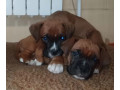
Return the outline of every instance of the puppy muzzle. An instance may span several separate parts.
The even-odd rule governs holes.
[[[84,67],[86,69],[81,69],[80,67],[76,68],[72,68],[74,67],[70,65],[67,67],[67,72],[75,78],[78,79],[82,80],[86,80],[90,78],[92,76],[93,72],[93,71],[92,67],[87,68],[89,67],[86,68]]]
[[[44,52],[44,56],[50,58],[52,58],[56,56],[62,56],[63,54],[63,53],[62,49],[55,50],[51,50],[45,49]]]

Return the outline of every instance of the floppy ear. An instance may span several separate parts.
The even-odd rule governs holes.
[[[40,23],[32,24],[29,28],[30,32],[37,42],[40,38],[40,30],[43,24],[43,22],[38,22]]]
[[[75,29],[74,25],[67,23],[68,24],[64,24],[66,23],[62,24],[66,31],[66,37],[67,39],[73,36]]]
[[[103,48],[102,47],[100,54],[101,54],[100,57],[101,61],[103,66],[109,65],[111,62],[111,58],[108,52],[108,51]]]

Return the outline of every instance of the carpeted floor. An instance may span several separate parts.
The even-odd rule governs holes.
[[[17,59],[16,61],[15,54],[15,43],[7,43],[6,60],[7,58],[6,65],[6,74],[7,72],[6,81],[6,89],[9,90],[114,90],[114,65],[113,61],[114,57],[114,48],[109,46],[109,48],[108,46],[109,52],[112,58],[112,62],[110,66],[103,69],[103,71],[99,74],[95,74],[88,80],[78,80],[70,76],[64,68],[64,72],[60,74],[56,74],[50,73],[47,69],[47,65],[43,65],[39,67],[35,66],[30,66],[20,63]]]

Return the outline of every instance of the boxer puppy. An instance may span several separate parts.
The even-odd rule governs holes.
[[[59,73],[63,72],[63,56],[62,58],[63,50],[61,48],[63,42],[71,37],[74,32],[74,26],[69,23],[63,23],[60,21],[56,19],[47,18],[47,19],[41,22],[35,23],[37,24],[32,24],[29,29],[32,36],[28,36],[28,37],[22,40],[18,43],[18,50],[19,50],[17,55],[18,55],[20,62],[28,63],[30,65],[35,65],[39,66],[43,64],[44,62],[44,57],[50,58],[51,60],[48,66],[48,70],[51,72],[55,73]]]
[[[78,36],[84,39],[89,39],[95,44],[97,44],[98,48],[99,46],[100,52],[100,56],[101,62],[102,62],[104,66],[109,65],[110,63],[111,58],[106,47],[105,43],[104,43],[101,35],[99,31],[90,24],[89,22],[82,18],[72,14],[66,11],[58,11],[54,13],[53,13],[52,17],[54,18],[54,16],[56,16],[55,18],[60,20],[61,21],[65,23],[73,23],[71,24],[75,27],[75,31],[73,35],[76,36]]]
[[[79,39],[73,46],[69,54],[68,59],[68,63],[69,63],[67,67],[67,70],[69,74],[78,79],[86,79],[90,78],[90,75],[91,77],[93,73],[99,73],[99,68],[98,68],[100,64],[100,57],[99,59],[100,52],[99,47],[90,40],[88,39]]]

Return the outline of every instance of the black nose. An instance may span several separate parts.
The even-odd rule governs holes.
[[[51,53],[53,55],[62,55],[63,53],[64,52],[60,49],[56,50],[52,50]]]
[[[55,50],[51,51],[52,55],[57,55],[58,54],[58,50]]]

